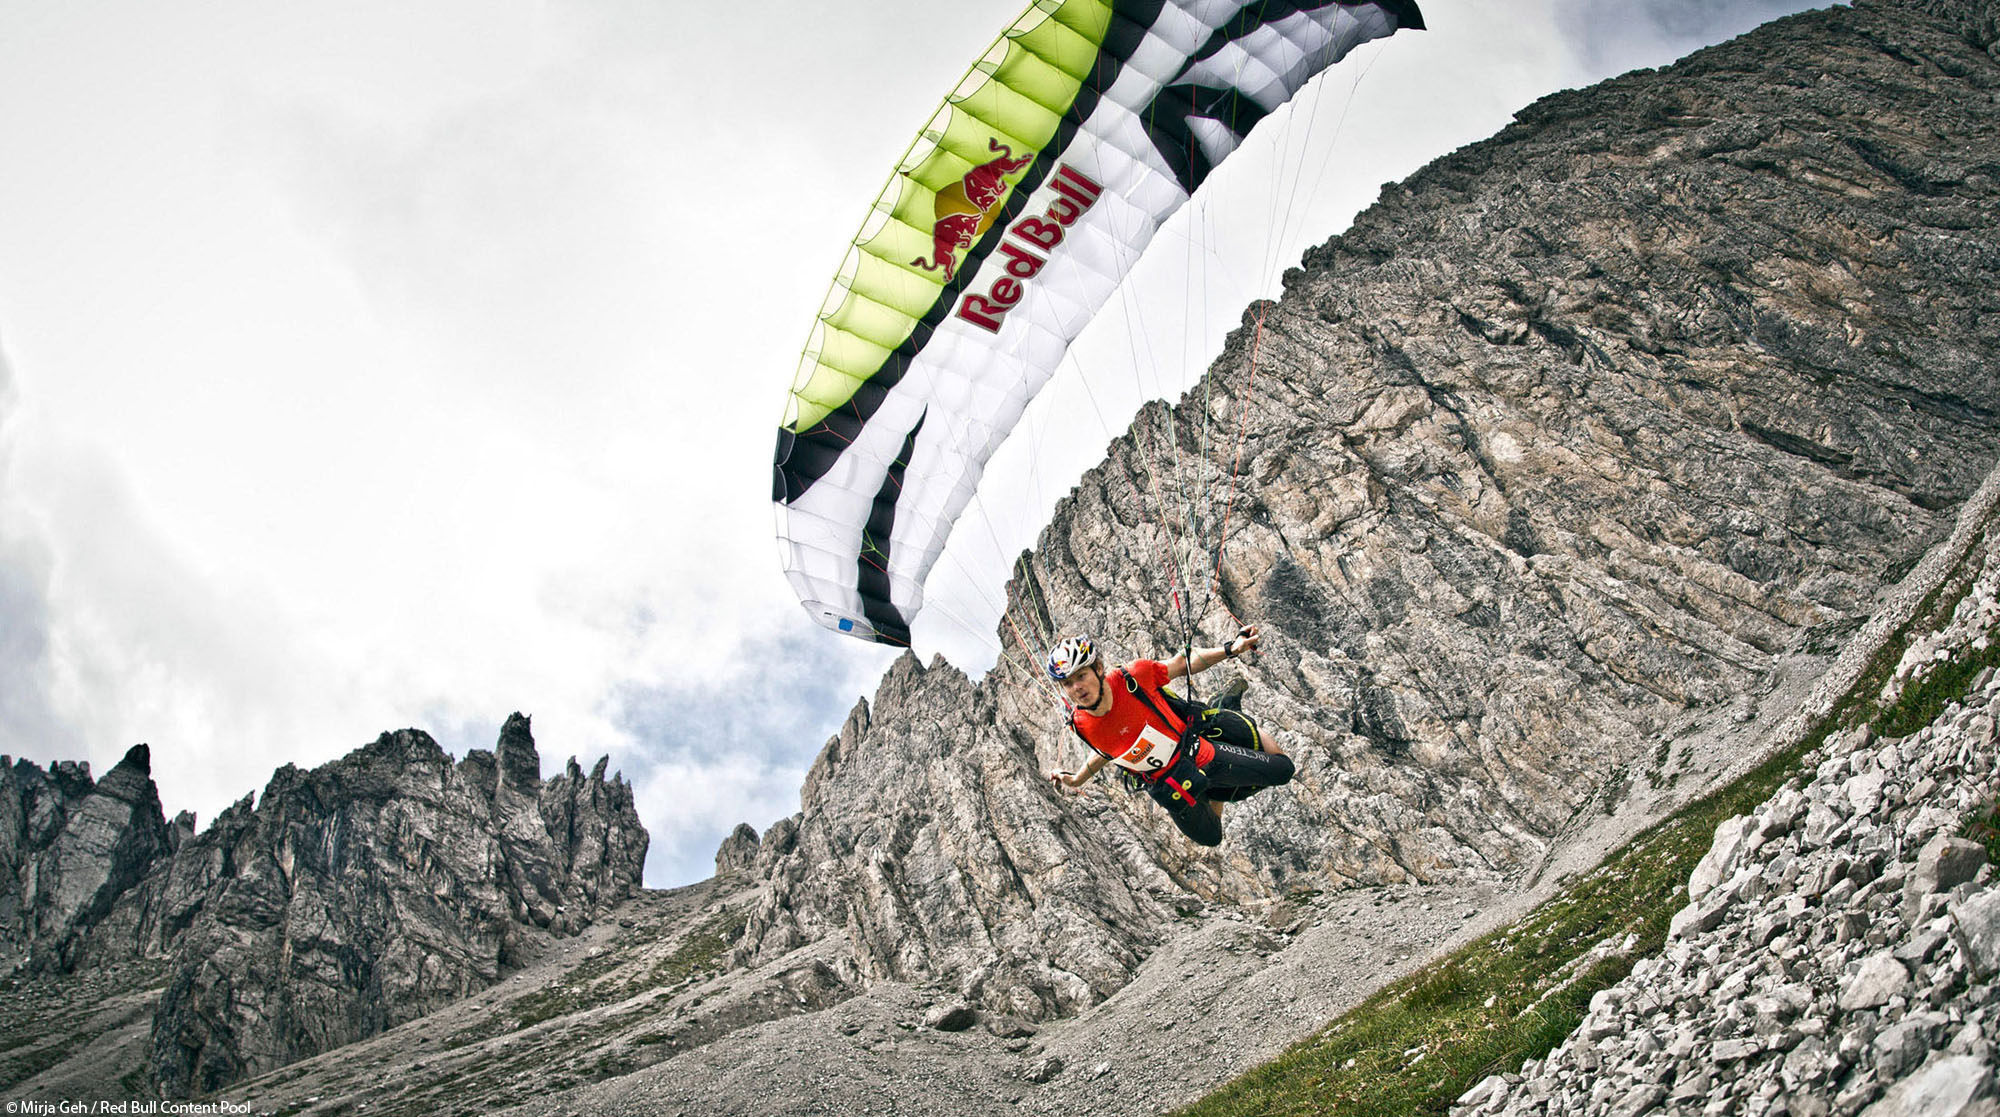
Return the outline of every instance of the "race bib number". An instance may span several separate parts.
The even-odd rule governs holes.
[[[1153,773],[1166,767],[1172,760],[1178,744],[1176,740],[1148,723],[1143,726],[1137,739],[1125,753],[1113,758],[1113,763],[1139,773]]]

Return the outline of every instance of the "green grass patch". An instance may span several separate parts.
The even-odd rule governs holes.
[[[656,965],[650,975],[633,992],[674,984],[697,973],[719,968],[723,955],[741,936],[747,924],[747,915],[741,911],[725,910],[691,935],[668,957]]]
[[[1973,680],[1987,668],[2000,669],[2000,634],[1988,633],[1988,647],[1938,664],[1907,686],[1894,705],[1885,711],[1876,723],[1878,732],[1888,737],[1905,737],[1930,724],[1950,705],[1964,698]]]
[[[1989,862],[2000,863],[2000,801],[1988,806],[1969,820],[1961,830],[1962,836],[1982,844],[1986,851]]]
[[[568,986],[558,986],[525,995],[509,1003],[508,1010],[512,1016],[512,1031],[528,1027],[588,1007],[588,1001]]]
[[[1983,652],[1968,650],[1949,664],[1929,668],[1887,705],[1881,701],[1897,665],[1918,636],[1943,629],[1979,574],[1971,560],[1978,551],[1975,547],[1962,556],[1959,565],[1923,598],[1908,621],[1891,635],[1866,672],[1843,700],[1854,723],[1867,721],[1885,736],[1902,737],[1927,724],[1953,699],[1961,696],[1982,667],[1998,662],[1989,631],[1989,647]]]

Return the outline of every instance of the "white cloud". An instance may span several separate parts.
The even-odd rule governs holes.
[[[4,352],[0,352],[0,684],[0,742],[39,742],[45,749],[74,746],[52,704],[53,683],[49,658],[50,628],[48,592],[52,560],[47,546],[18,497],[19,487],[14,478],[9,431],[17,426],[17,396]]]
[[[1613,74],[1636,68],[1662,66],[1699,47],[1732,38],[1772,19],[1810,9],[1832,6],[1827,0],[1640,0],[1612,5],[1599,0],[1557,0],[1554,6],[1556,31],[1576,46],[1585,65],[1598,74]]]

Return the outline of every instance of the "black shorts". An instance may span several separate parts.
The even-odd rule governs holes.
[[[1211,709],[1196,719],[1183,739],[1188,742],[1176,764],[1148,788],[1152,796],[1168,812],[1180,830],[1199,845],[1218,846],[1222,838],[1221,822],[1208,803],[1238,800],[1260,790],[1289,782],[1297,771],[1291,757],[1258,751],[1262,736],[1253,721],[1234,710]],[[1214,744],[1214,756],[1204,768],[1192,763],[1196,737]]]

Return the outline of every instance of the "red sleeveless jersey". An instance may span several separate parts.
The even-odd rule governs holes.
[[[1112,695],[1112,708],[1100,717],[1080,708],[1072,711],[1072,725],[1091,747],[1122,767],[1152,781],[1171,764],[1184,728],[1160,690],[1170,679],[1164,663],[1142,659],[1105,673],[1104,684]],[[1213,744],[1201,739],[1195,757],[1197,765],[1205,766],[1213,759]],[[1127,677],[1144,689],[1159,712],[1158,717],[1127,686]]]

